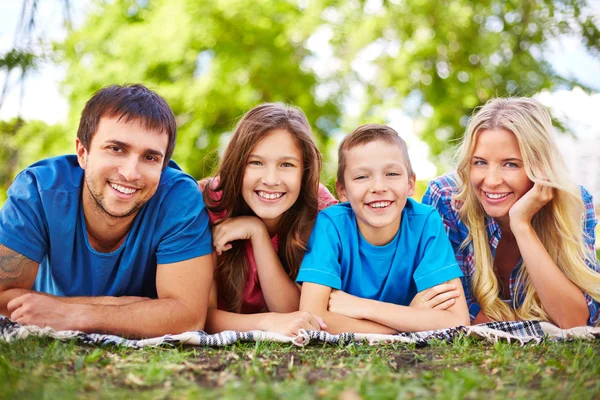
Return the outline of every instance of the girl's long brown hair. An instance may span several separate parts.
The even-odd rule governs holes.
[[[221,160],[217,175],[220,179],[216,187],[209,181],[204,192],[204,200],[209,211],[222,217],[216,224],[226,219],[241,216],[255,215],[242,196],[242,183],[249,156],[252,150],[260,141],[274,130],[284,129],[293,136],[302,153],[304,169],[299,197],[292,207],[283,214],[278,227],[279,245],[278,256],[284,268],[292,280],[296,278],[318,210],[318,195],[319,179],[322,166],[321,155],[313,141],[310,125],[302,109],[277,103],[265,103],[253,108],[244,115],[238,124]],[[227,310],[240,313],[244,288],[247,280],[248,262],[245,251],[245,242],[240,240],[232,243],[233,247],[218,257],[215,273],[215,278],[220,299],[224,301]]]

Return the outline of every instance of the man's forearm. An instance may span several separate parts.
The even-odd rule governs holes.
[[[155,300],[141,301],[124,305],[107,305],[73,304],[74,310],[72,317],[74,329],[86,332],[99,332],[115,334],[131,337],[154,337],[169,334],[176,334],[191,330],[203,330],[206,317],[206,310],[192,310],[183,301],[176,299],[157,299]]]

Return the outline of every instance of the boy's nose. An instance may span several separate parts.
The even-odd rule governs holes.
[[[370,187],[371,192],[376,193],[380,192],[385,191],[387,190],[387,186],[383,183],[383,180],[379,178],[375,178],[372,183],[371,189]]]

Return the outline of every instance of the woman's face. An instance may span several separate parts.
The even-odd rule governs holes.
[[[470,181],[473,189],[486,214],[502,222],[508,223],[508,213],[511,207],[526,193],[533,187],[533,183],[526,174],[522,157],[516,137],[512,132],[502,129],[484,130],[478,134],[473,154],[470,161]]]

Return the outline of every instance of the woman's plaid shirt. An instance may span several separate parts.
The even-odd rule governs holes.
[[[472,321],[481,310],[473,295],[471,284],[471,280],[475,271],[474,252],[472,243],[461,249],[461,245],[468,235],[468,229],[460,219],[457,209],[458,202],[452,200],[452,196],[458,192],[457,178],[455,174],[450,174],[435,179],[430,182],[427,190],[421,202],[434,206],[440,214],[452,245],[458,262],[464,275],[462,281]],[[592,260],[586,260],[589,267],[600,273],[600,264],[595,256],[595,229],[598,221],[595,215],[592,196],[586,189],[581,187],[582,199],[586,208],[585,217],[583,223],[583,233],[585,242],[594,256]],[[501,237],[501,230],[494,218],[486,216],[486,227],[492,256],[495,257],[496,250]],[[522,264],[521,259],[511,273],[510,288],[511,304],[518,306],[523,302],[523,292],[515,293],[515,282]],[[586,293],[585,297],[590,313],[588,324],[595,325],[600,319],[600,304],[594,300]]]

